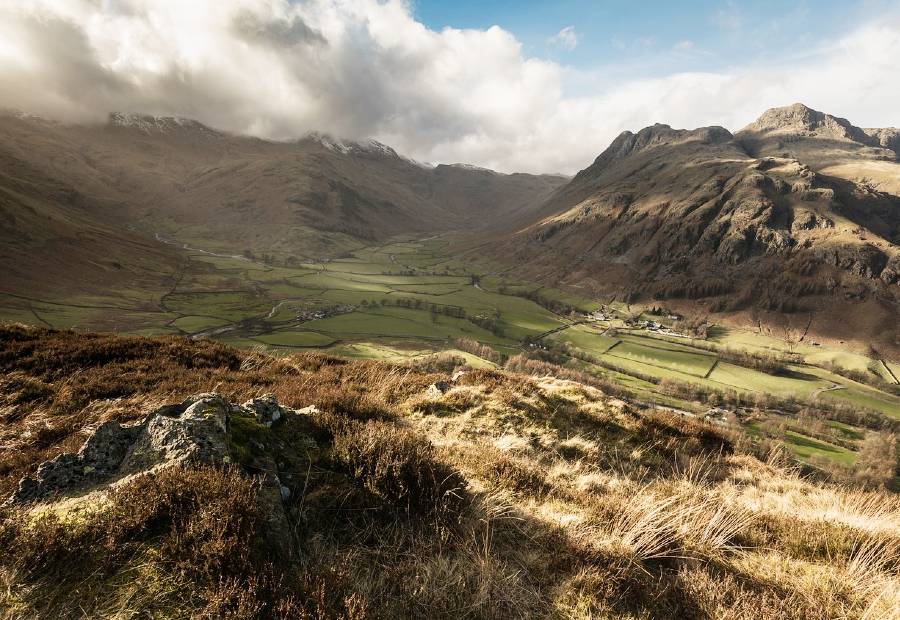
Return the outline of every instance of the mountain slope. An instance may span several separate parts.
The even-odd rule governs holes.
[[[872,336],[889,347],[900,346],[896,317],[900,304],[900,197],[834,173],[834,165],[895,165],[896,152],[881,146],[881,139],[836,118],[794,106],[765,113],[758,121],[735,136],[720,127],[678,131],[662,124],[621,135],[589,166],[540,207],[541,220],[508,239],[501,249],[525,265],[524,273],[630,299],[685,300],[690,307],[736,315],[762,311],[813,314],[812,331],[846,338]],[[846,322],[847,312],[854,312],[854,322]]]
[[[508,213],[528,211],[566,179],[557,176],[509,175],[457,167],[420,165],[375,142],[353,143],[315,134],[297,142],[273,142],[221,133],[189,119],[114,114],[106,125],[72,126],[20,114],[0,114],[0,236],[6,273],[0,279],[0,291],[22,294],[29,289],[71,294],[76,287],[83,293],[99,292],[121,280],[96,263],[124,264],[123,277],[134,279],[137,288],[165,289],[177,275],[177,252],[153,239],[157,235],[237,255],[247,249],[258,253],[283,252],[311,258],[338,253],[359,239],[378,241],[399,234],[422,234],[488,226],[505,221]]]
[[[137,232],[133,228],[118,224],[119,206],[115,201],[90,195],[82,187],[51,177],[28,163],[14,157],[4,148],[0,146],[0,263],[3,267],[0,277],[0,293],[29,297],[47,295],[68,299],[77,304],[81,295],[104,295],[127,287],[148,292],[165,290],[167,281],[178,269],[181,260],[173,249]]]
[[[52,178],[63,180],[91,195],[121,202],[122,218],[139,226],[154,226],[168,219],[173,226],[203,224],[225,239],[246,239],[262,233],[274,244],[289,238],[291,229],[305,227],[378,239],[395,233],[446,230],[465,226],[473,215],[491,221],[502,218],[506,210],[537,202],[565,179],[553,176],[507,175],[457,168],[456,175],[468,188],[464,197],[447,190],[444,166],[433,169],[399,156],[392,148],[375,142],[351,143],[315,134],[297,142],[281,143],[224,134],[190,120],[114,114],[106,126],[67,126],[14,114],[0,118],[0,137],[7,156],[29,164]]]
[[[813,110],[800,103],[787,107],[770,109],[754,122],[737,133],[735,137],[747,151],[757,157],[778,156],[798,159],[818,173],[855,182],[877,190],[900,196],[900,162],[897,157],[900,150],[900,130],[895,128],[865,129],[852,125],[848,120]]]

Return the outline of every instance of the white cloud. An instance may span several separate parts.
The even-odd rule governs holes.
[[[421,161],[467,162],[503,170],[574,172],[588,164],[623,129],[635,130],[657,121],[683,127],[718,124],[737,130],[769,107],[800,101],[867,126],[900,124],[894,103],[900,98],[900,20],[887,16],[801,58],[764,66],[737,66],[714,73],[681,73],[644,79],[622,66],[598,66],[595,71],[578,71],[550,61],[526,57],[517,38],[503,29],[431,31],[413,19],[409,6],[401,0],[309,0],[301,4],[281,0],[0,0],[0,105],[71,121],[103,120],[110,111],[184,115],[226,130],[285,140],[316,129],[349,138],[374,137]]]
[[[552,37],[548,39],[548,44],[560,47],[569,51],[574,50],[578,44],[579,40],[579,35],[575,30],[574,26],[568,26],[563,28],[556,34]]]

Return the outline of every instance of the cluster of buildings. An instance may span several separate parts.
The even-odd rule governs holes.
[[[299,308],[295,317],[298,322],[307,322],[327,318],[338,315],[352,312],[356,309],[355,306],[347,304],[338,305],[321,308]]]

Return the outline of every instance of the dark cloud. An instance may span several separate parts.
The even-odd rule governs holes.
[[[103,120],[113,111],[186,116],[225,130],[276,139],[292,139],[315,129],[348,139],[376,138],[421,161],[470,163],[502,170],[573,172],[589,163],[622,129],[638,129],[659,120],[681,127],[719,124],[736,130],[771,106],[797,100],[868,126],[897,123],[894,102],[900,95],[896,58],[900,56],[900,22],[895,14],[848,33],[839,40],[777,65],[744,65],[717,72],[647,76],[632,67],[616,67],[617,80],[603,78],[609,71],[579,71],[523,54],[521,42],[502,28],[433,31],[416,21],[406,0],[0,0],[0,105],[64,120]]]
[[[295,16],[285,19],[268,19],[248,10],[241,10],[234,17],[232,21],[232,30],[239,37],[248,42],[264,44],[276,48],[288,48],[300,45],[322,45],[327,43],[325,37],[318,31],[308,26],[301,17]]]

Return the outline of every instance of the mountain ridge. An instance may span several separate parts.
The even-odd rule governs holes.
[[[103,236],[117,258],[110,263],[161,267],[141,270],[161,288],[179,260],[173,248],[160,247],[153,235],[192,237],[232,253],[298,253],[310,259],[337,254],[357,239],[376,240],[403,233],[421,234],[483,224],[502,225],[504,214],[525,210],[565,180],[551,175],[507,175],[441,167],[428,168],[377,142],[353,142],[316,134],[291,142],[277,142],[223,133],[191,119],[119,113],[101,125],[69,125],[19,113],[0,115],[0,153],[6,174],[0,177],[3,259],[10,268],[0,282],[0,289],[15,293],[31,288],[47,291],[70,289],[72,282],[49,250],[62,242],[87,291],[103,291],[109,275],[95,268],[99,247],[79,251],[77,237]],[[124,247],[117,250],[116,237],[146,247],[130,262]],[[80,222],[76,228],[53,225],[76,216]],[[49,235],[57,240],[51,245],[38,241]]]
[[[816,314],[819,331],[854,338],[843,317],[849,312],[861,311],[873,318],[860,322],[861,330],[889,348],[900,347],[900,334],[891,319],[900,309],[900,194],[886,181],[871,178],[880,172],[890,180],[897,174],[896,153],[880,146],[882,138],[877,139],[845,120],[798,105],[772,109],[734,135],[719,126],[680,131],[659,123],[634,133],[624,131],[589,165],[539,207],[540,219],[509,237],[496,254],[511,256],[525,274],[547,281],[557,281],[628,301],[663,300],[747,322],[754,312]],[[885,142],[890,142],[891,130],[884,130]]]
[[[769,110],[735,135],[718,125],[683,131],[663,124],[621,133],[591,164],[572,178],[550,175],[505,174],[464,165],[424,166],[375,141],[353,142],[315,133],[288,143],[226,134],[185,118],[114,114],[106,125],[67,125],[19,114],[0,115],[0,155],[6,163],[0,182],[4,262],[11,266],[0,283],[6,292],[71,290],[74,280],[65,271],[76,266],[85,292],[98,292],[127,274],[164,291],[180,262],[176,251],[153,241],[157,234],[229,253],[300,255],[307,260],[333,256],[364,240],[372,242],[400,234],[421,235],[452,232],[459,239],[486,244],[487,254],[510,264],[524,275],[627,299],[666,300],[745,321],[759,309],[773,314],[815,312],[824,331],[851,337],[840,314],[865,308],[868,334],[897,311],[900,276],[900,166],[892,149],[895,129],[863,130],[842,119],[798,104]],[[896,332],[877,335],[885,346],[900,346]],[[115,258],[97,261],[104,243]],[[65,265],[54,259],[64,247]]]

